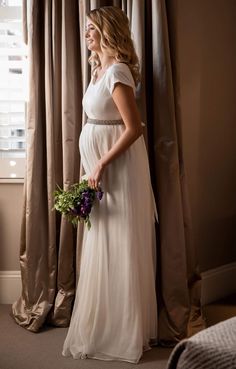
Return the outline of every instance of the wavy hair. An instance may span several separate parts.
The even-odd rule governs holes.
[[[91,10],[87,15],[100,34],[101,38],[100,46],[111,56],[115,58],[117,62],[121,62],[127,64],[130,69],[136,85],[137,85],[140,80],[140,67],[138,58],[134,46],[131,36],[129,21],[127,16],[120,8],[112,6],[106,6]],[[91,55],[88,60],[92,67],[92,76],[96,76],[96,70],[101,64],[98,54],[96,52],[92,51]]]

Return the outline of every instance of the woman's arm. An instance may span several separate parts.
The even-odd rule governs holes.
[[[121,83],[117,83],[113,91],[112,96],[115,103],[125,124],[125,129],[119,138],[109,151],[99,160],[97,165],[93,172],[88,179],[89,185],[94,188],[98,187],[98,184],[101,178],[103,172],[106,166],[115,159],[127,150],[127,149],[143,132],[143,130],[133,91],[131,87],[128,86]]]

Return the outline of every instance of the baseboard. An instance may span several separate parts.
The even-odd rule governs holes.
[[[20,296],[21,290],[21,275],[20,271],[0,271],[0,303],[3,304],[11,304]]]
[[[202,305],[205,305],[230,295],[236,292],[236,262],[227,264],[214,269],[209,270],[205,272],[201,273],[202,279],[202,284],[201,301]],[[20,271],[0,271],[0,304],[10,304],[14,302],[20,295],[21,291],[21,275]]]
[[[227,264],[214,269],[209,270],[205,272],[201,273],[202,279],[202,287],[201,300],[202,306],[216,301],[220,299],[230,295],[236,293],[236,262]]]

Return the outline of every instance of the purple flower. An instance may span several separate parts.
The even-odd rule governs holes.
[[[98,200],[101,200],[103,196],[103,191],[100,190],[96,192],[96,196]]]

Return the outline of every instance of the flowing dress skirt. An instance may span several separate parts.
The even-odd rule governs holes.
[[[130,146],[125,153],[108,165],[104,172],[101,185],[104,192],[102,200],[96,203],[91,212],[91,230],[85,230],[82,249],[80,273],[71,321],[63,349],[63,355],[78,358],[86,357],[107,360],[122,360],[134,363],[138,362],[144,351],[150,349],[150,340],[156,340],[157,334],[157,309],[155,289],[155,266],[156,262],[154,216],[155,204],[151,186],[148,160],[143,135]],[[86,123],[82,131],[79,142],[82,164],[87,175],[92,171],[101,157],[114,145],[124,129],[123,125],[99,125]]]

